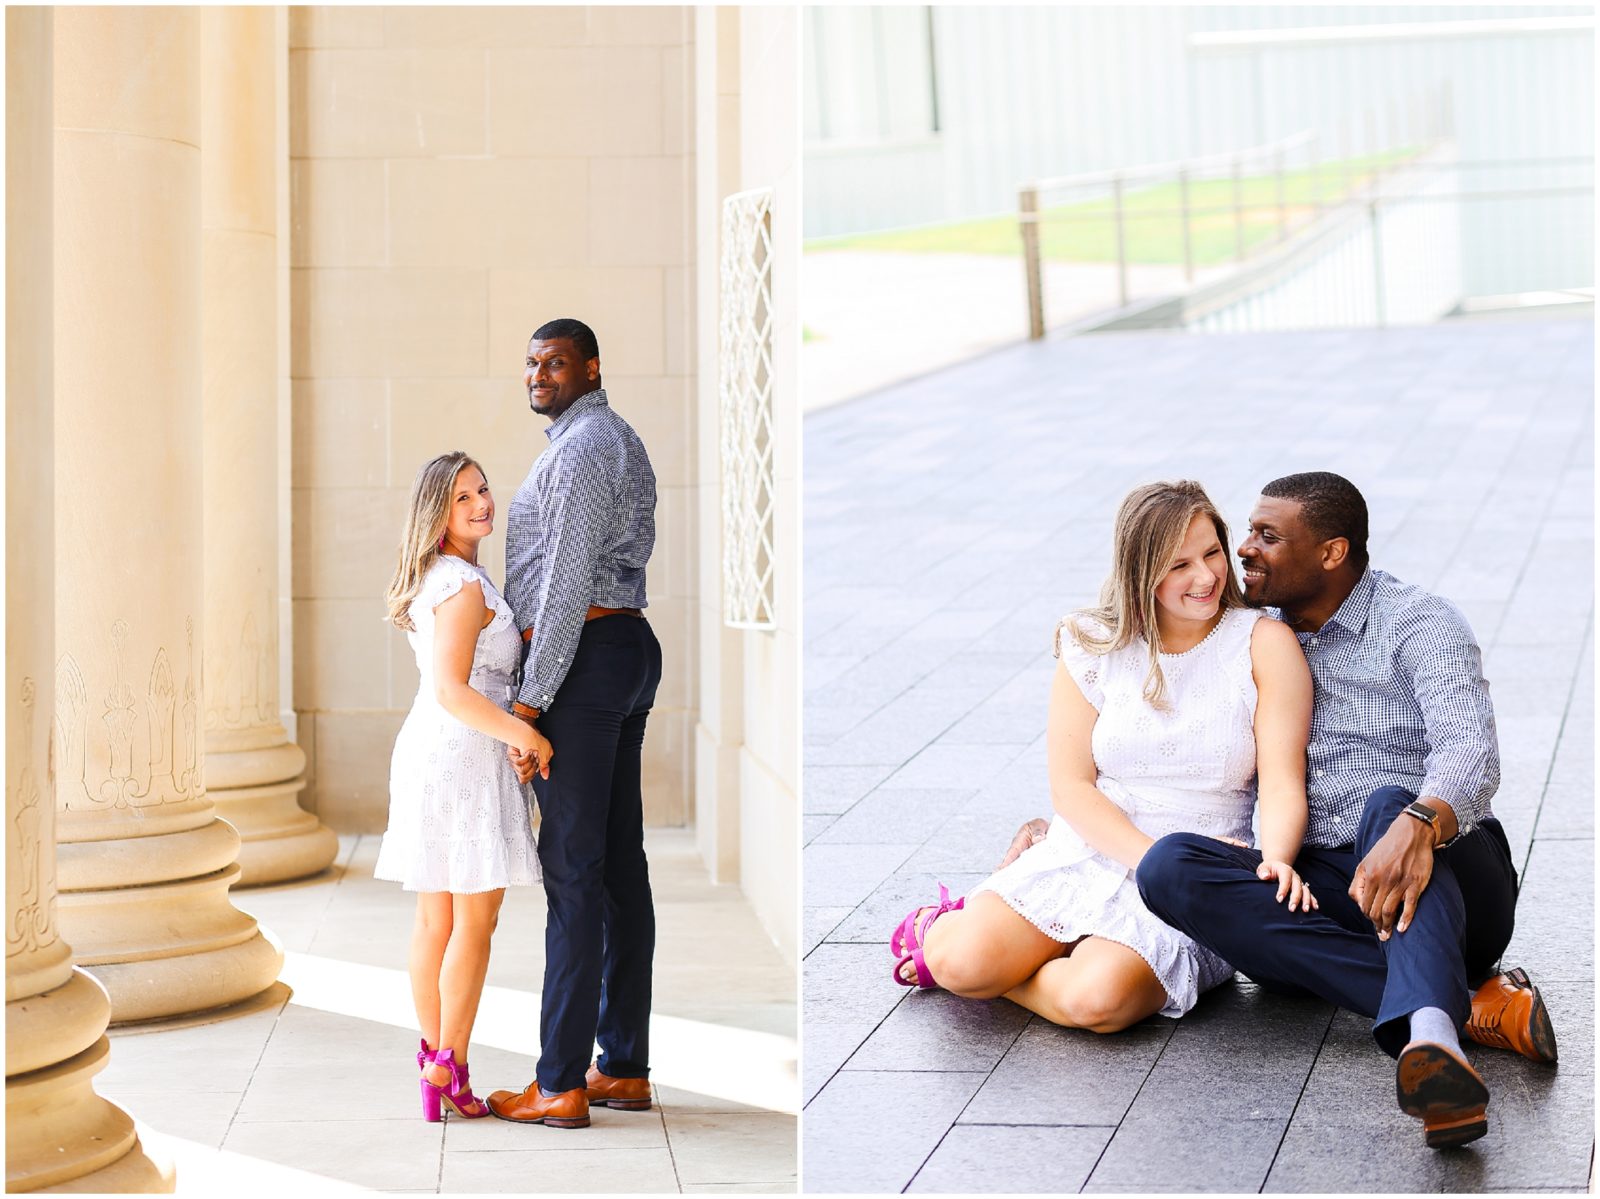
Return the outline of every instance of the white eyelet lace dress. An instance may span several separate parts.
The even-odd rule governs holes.
[[[538,883],[541,877],[525,791],[507,757],[505,744],[460,722],[441,707],[435,697],[434,664],[435,607],[470,582],[479,583],[494,618],[479,632],[468,684],[510,712],[523,645],[509,606],[482,568],[452,556],[441,556],[431,567],[409,609],[416,630],[407,633],[421,676],[418,693],[397,738],[391,761],[389,820],[374,870],[374,878],[401,882],[405,890],[467,894]]]
[[[1149,650],[1142,641],[1101,657],[1084,650],[1076,641],[1065,621],[1059,631],[1059,654],[1075,682],[1099,714],[1090,739],[1101,793],[1123,810],[1140,830],[1155,838],[1180,830],[1253,842],[1251,819],[1256,799],[1254,721],[1257,695],[1251,671],[1250,640],[1259,610],[1230,609],[1203,642],[1184,653],[1160,656],[1170,710],[1156,710],[1143,697]],[[1133,871],[1088,846],[1059,814],[1045,838],[973,891],[992,890],[1044,933],[1066,944],[1091,934],[1128,946],[1144,958],[1167,991],[1168,1002],[1160,1014],[1177,1018],[1192,1008],[1201,992],[1232,977],[1229,964],[1149,912],[1138,893]]]

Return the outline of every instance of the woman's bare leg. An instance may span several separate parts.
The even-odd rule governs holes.
[[[1036,972],[1043,963],[1065,951],[1065,947],[1036,928],[993,892],[983,892],[969,898],[962,910],[944,913],[929,928],[923,944],[924,962],[938,985],[951,992],[969,998],[996,998]],[[905,970],[915,972],[909,964]]]
[[[1120,1031],[1166,1007],[1167,992],[1142,956],[1120,943],[1091,936],[1078,943],[1069,956],[1045,962],[1034,974],[1006,993],[1008,998],[1056,1024],[1103,1033]]]
[[[467,1062],[469,1044],[486,976],[491,939],[504,893],[503,889],[477,894],[452,896],[452,930],[439,971],[440,1027],[438,1048],[453,1050],[455,1059],[460,1065]],[[442,1086],[449,1074],[441,1067],[433,1067],[428,1073],[429,1081]]]
[[[439,985],[440,969],[452,928],[452,895],[440,892],[420,892],[417,896],[417,907],[408,960],[409,975],[420,1032],[430,1049],[439,1048],[440,1026],[440,1000]]]

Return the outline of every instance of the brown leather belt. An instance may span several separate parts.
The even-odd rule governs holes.
[[[584,618],[585,622],[613,615],[628,615],[643,618],[642,610],[635,608],[611,608],[592,605],[588,608]],[[523,631],[522,638],[525,642],[531,642],[533,635],[532,628]]]

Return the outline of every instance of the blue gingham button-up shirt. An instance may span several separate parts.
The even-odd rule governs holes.
[[[528,707],[549,710],[569,669],[589,607],[646,608],[645,569],[654,544],[655,478],[644,447],[634,430],[610,408],[603,388],[578,397],[545,431],[551,445],[537,460],[507,510],[506,593],[521,631],[534,630],[526,651],[518,701]]]
[[[1368,796],[1391,784],[1449,803],[1464,834],[1489,814],[1500,776],[1496,729],[1479,647],[1462,613],[1448,601],[1370,567],[1337,611],[1316,633],[1297,633],[1313,677],[1315,697],[1307,760],[1309,815],[1306,845],[1331,847],[1353,844]]]

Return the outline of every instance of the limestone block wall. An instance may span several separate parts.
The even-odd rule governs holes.
[[[310,759],[304,805],[337,830],[381,830],[385,821],[389,751],[417,686],[416,669],[404,637],[383,623],[382,594],[390,574],[409,485],[418,466],[436,453],[461,448],[482,460],[501,512],[482,558],[494,578],[503,579],[504,511],[545,441],[546,422],[529,412],[519,376],[527,336],[547,318],[576,315],[596,329],[609,398],[644,438],[659,480],[658,541],[649,576],[651,621],[664,647],[664,678],[646,744],[646,817],[652,824],[681,824],[692,818],[690,740],[697,703],[693,383],[694,140],[692,10],[675,7],[308,7],[289,10],[291,573],[294,699],[298,741]]]

